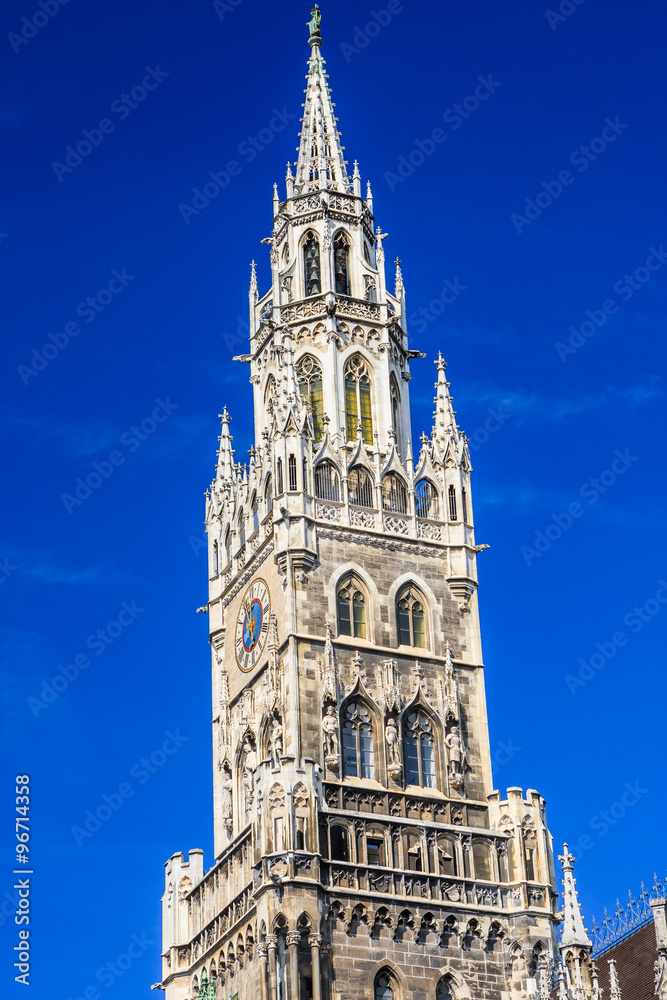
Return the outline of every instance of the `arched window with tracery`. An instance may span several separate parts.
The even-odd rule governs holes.
[[[448,489],[449,520],[452,521],[457,521],[457,504],[455,487],[451,484]]]
[[[393,980],[389,973],[385,970],[381,970],[375,978],[374,989],[374,1000],[397,1000],[397,992],[394,988]]]
[[[349,579],[344,584],[340,586],[337,595],[338,634],[353,636],[357,638],[367,638],[366,615],[366,604],[364,594],[353,579]]]
[[[333,463],[329,461],[322,461],[315,469],[314,475],[315,487],[315,494],[317,498],[337,502],[340,500],[340,482],[338,473]]]
[[[323,435],[323,418],[324,414],[323,401],[323,387],[322,370],[318,362],[309,355],[304,355],[299,361],[296,368],[297,380],[302,398],[309,405],[313,426],[314,440],[319,441]]]
[[[382,501],[384,510],[399,513],[407,513],[407,492],[405,484],[401,478],[395,473],[388,473],[382,480]]]
[[[435,759],[435,743],[433,731],[433,724],[428,716],[422,709],[414,709],[408,713],[403,729],[404,733],[403,741],[405,770],[407,784],[430,788],[436,788]]]
[[[358,699],[349,702],[343,707],[342,718],[343,770],[346,777],[374,778],[374,758],[373,729],[370,711],[362,701]]]
[[[335,237],[333,242],[334,252],[334,262],[335,290],[337,294],[350,295],[349,262],[349,241],[344,232],[340,231]]]
[[[439,507],[438,492],[434,485],[428,480],[424,479],[418,482],[415,489],[415,496],[416,512],[418,517],[426,519],[438,519],[439,515]]]
[[[350,471],[348,479],[349,499],[351,504],[364,507],[371,508],[375,507],[373,483],[367,471],[361,467],[355,467]]]
[[[320,257],[319,243],[314,233],[309,232],[303,245],[304,279],[305,297],[320,294],[321,290]]]
[[[357,424],[361,422],[362,436],[363,442],[368,445],[373,445],[373,432],[371,394],[371,381],[367,365],[364,359],[358,355],[354,355],[348,361],[345,367],[346,436],[348,441],[354,440],[357,432]]]
[[[402,592],[397,603],[397,620],[399,644],[422,648],[426,648],[426,634],[424,600],[421,594],[414,588],[410,588]]]

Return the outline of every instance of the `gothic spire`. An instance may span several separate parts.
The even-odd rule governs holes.
[[[325,66],[320,50],[322,40],[320,28],[321,18],[319,9],[316,4],[311,14],[309,43],[312,50],[308,68],[306,95],[301,123],[300,142],[294,187],[298,194],[309,190],[328,189],[348,191],[350,187],[343,150],[338,129]]]
[[[231,419],[225,405],[223,412],[220,416],[222,422],[219,440],[220,446],[218,452],[217,477],[224,481],[231,481],[234,477],[234,452],[232,446],[233,439],[229,432],[229,424]]]
[[[457,429],[452,399],[449,390],[449,384],[446,378],[446,364],[440,352],[435,362],[437,369],[436,396],[434,400],[436,407],[434,414],[434,423],[432,433],[433,443],[445,448],[450,437]]]
[[[613,959],[608,960],[609,969],[610,991],[609,996],[611,1000],[621,1000],[621,993],[616,966],[616,961]]]
[[[563,876],[563,922],[560,947],[561,951],[569,947],[578,947],[586,949],[592,949],[592,943],[585,929],[577,892],[575,887],[576,881],[573,876],[574,856],[568,851],[568,845],[564,844],[563,853],[559,858],[562,866]]]

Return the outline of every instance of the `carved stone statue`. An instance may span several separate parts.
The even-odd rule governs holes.
[[[226,830],[231,833],[233,822],[233,803],[232,794],[233,784],[231,775],[225,770],[222,785],[222,799],[221,808]]]
[[[333,704],[329,704],[325,715],[322,720],[322,729],[324,736],[324,752],[326,758],[338,758],[339,750],[339,741],[338,720],[335,708]]]
[[[385,728],[385,738],[387,746],[387,752],[388,762],[390,765],[399,763],[398,744],[398,731],[396,722],[393,717],[388,717]]]
[[[255,753],[253,741],[250,734],[246,733],[243,740],[243,756],[242,779],[244,790],[244,805],[247,813],[253,801],[254,783]]]
[[[270,751],[272,767],[276,768],[280,767],[280,760],[283,753],[283,728],[280,719],[275,715],[273,719],[270,738]]]
[[[450,768],[452,772],[462,773],[463,765],[465,755],[463,746],[458,727],[454,726],[445,738],[445,744],[449,751],[449,756]]]
[[[458,727],[454,726],[445,738],[444,742],[449,752],[449,767],[450,783],[453,789],[459,790],[463,787],[464,781],[463,776],[465,765],[465,751]]]

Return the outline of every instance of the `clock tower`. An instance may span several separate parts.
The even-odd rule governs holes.
[[[549,968],[557,948],[555,875],[544,801],[535,790],[493,790],[477,597],[477,559],[468,446],[455,418],[445,362],[437,355],[433,428],[413,453],[409,398],[412,362],[426,356],[408,346],[405,283],[397,260],[392,291],[386,285],[385,234],[375,220],[371,189],[345,157],[321,51],[320,13],[315,6],[310,24],[310,55],[297,163],[289,164],[282,193],[274,185],[270,246],[271,284],[260,295],[253,263],[249,291],[250,337],[248,352],[237,359],[249,368],[256,438],[246,465],[236,463],[227,409],[223,410],[216,473],[206,498],[213,713],[214,851],[213,865],[204,871],[202,851],[175,854],[167,864],[163,907],[163,984],[168,1000],[237,996],[245,1000],[434,1000],[550,996]]]

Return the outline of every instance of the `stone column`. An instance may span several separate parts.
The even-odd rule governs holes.
[[[311,934],[308,939],[311,950],[312,980],[312,1000],[321,1000],[321,984],[320,961],[320,948],[322,941],[321,935],[317,934]]]
[[[275,934],[267,935],[266,941],[268,952],[268,974],[269,1000],[277,1000],[277,977],[276,960],[277,938]]]
[[[289,957],[290,987],[290,1000],[299,1000],[299,985],[298,962],[298,949],[301,939],[301,934],[297,931],[289,931],[286,936],[286,943],[288,947]]]
[[[268,954],[266,944],[259,944],[257,948],[260,966],[260,1000],[268,1000],[269,987],[268,982]]]

